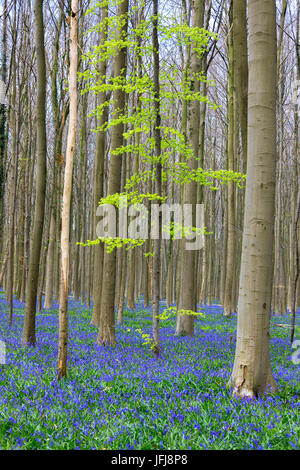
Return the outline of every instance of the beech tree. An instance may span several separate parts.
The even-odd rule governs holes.
[[[276,6],[274,0],[249,0],[248,6],[249,36],[249,81],[248,104],[248,148],[244,227],[238,309],[237,339],[234,365],[230,382],[236,395],[253,397],[270,391],[274,391],[276,387],[271,368],[269,344],[270,337],[269,328],[271,309],[273,263],[272,263],[274,231],[276,142]]]
[[[184,262],[181,263],[181,290],[179,304],[179,311],[189,311],[194,312],[197,310],[196,305],[195,274],[195,251],[191,250],[186,250],[183,245],[184,255]],[[198,99],[194,99],[190,105],[188,124],[188,140],[193,152],[193,157],[188,160],[189,169],[193,170],[197,168],[197,159],[199,150],[200,126],[200,104]],[[201,63],[200,56],[195,43],[191,44],[191,78],[193,85],[193,91],[196,93],[200,91],[200,83],[199,74],[201,70]],[[194,0],[192,3],[192,26],[197,28],[202,28],[204,20],[204,0]],[[177,329],[180,334],[185,334],[191,337],[194,333],[194,316],[180,313],[179,318],[179,326]],[[197,201],[197,188],[195,182],[190,182],[184,186],[183,204],[191,204],[194,209]],[[195,226],[195,211],[193,208],[193,226]]]
[[[68,315],[69,267],[70,219],[70,211],[72,187],[73,164],[76,140],[77,108],[77,89],[78,49],[77,36],[78,14],[78,0],[72,0],[70,16],[70,68],[69,75],[70,105],[69,120],[64,180],[62,208],[61,245],[61,282],[60,286],[59,331],[58,368],[58,375],[60,379],[66,375],[67,371],[67,354],[68,332]]]
[[[98,219],[97,214],[97,209],[99,201],[104,195],[104,167],[106,144],[106,133],[103,129],[97,132],[95,153],[94,172],[94,209],[95,213],[94,228],[94,237],[97,238],[96,227]],[[94,268],[93,299],[94,303],[93,306],[92,323],[99,326],[100,320],[101,298],[103,279],[103,265],[104,249],[103,244],[99,244],[94,247],[95,252],[94,263]],[[108,12],[108,5],[104,4],[101,8],[101,20],[103,24],[103,28],[100,34],[100,45],[104,45],[107,38],[108,22],[107,24]],[[101,58],[99,65],[99,72],[100,78],[104,84],[106,80],[107,59]],[[104,111],[100,118],[98,123],[100,128],[108,121],[108,107],[105,107]],[[106,101],[106,92],[100,93],[98,102],[99,106],[103,105]]]
[[[22,343],[35,346],[35,324],[37,293],[39,276],[39,268],[45,209],[46,171],[46,69],[44,39],[43,4],[43,0],[35,0],[34,6],[35,22],[36,47],[37,61],[37,89],[36,112],[37,138],[36,142],[37,158],[37,168],[36,189],[33,230],[32,238],[30,246],[29,267],[26,295],[26,303]]]
[[[155,141],[155,150],[154,155],[157,159],[155,185],[155,193],[159,196],[161,196],[162,173],[161,154],[161,134],[160,127],[161,123],[160,102],[159,63],[159,57],[158,26],[158,0],[153,0],[153,51],[154,73],[153,82],[154,80],[154,100],[155,120],[153,133]],[[153,328],[153,339],[155,344],[154,349],[154,353],[158,356],[160,352],[159,323],[160,284],[161,271],[160,267],[161,249],[161,242],[160,235],[162,224],[160,212],[159,216],[158,225],[159,237],[154,242],[153,272],[152,291]]]
[[[151,351],[164,358],[160,337],[167,315],[176,317],[175,335],[192,336],[207,327],[201,311],[214,304],[222,306],[227,329],[238,313],[237,349],[230,383],[237,395],[253,396],[275,388],[269,360],[269,322],[271,313],[278,316],[291,312],[291,325],[280,325],[292,342],[297,334],[297,311],[300,307],[299,117],[299,108],[294,89],[299,80],[299,1],[184,0],[162,3],[157,0],[104,0],[100,2],[81,0],[71,8],[71,1],[2,1],[0,14],[1,62],[0,77],[4,83],[5,101],[0,104],[0,283],[9,304],[8,323],[12,326],[16,299],[26,303],[21,343],[34,346],[36,313],[52,309],[59,303],[60,325],[58,375],[64,378],[67,369],[68,322],[69,297],[91,313],[90,321],[97,331],[98,345],[114,345],[117,339],[115,331],[121,330],[142,305],[151,323],[148,339]],[[183,209],[185,204],[203,204],[205,232],[203,249],[187,250],[185,240],[175,236],[176,215],[171,212],[170,238],[165,237],[164,220],[159,216],[158,240],[152,240],[151,209],[154,202],[161,210],[164,203]],[[127,229],[139,220],[133,213],[140,201],[147,210],[148,239],[97,237],[98,205],[114,204],[118,230],[119,202],[122,194],[128,199]],[[196,225],[194,212],[190,225]]]
[[[113,253],[104,252],[103,269],[103,282],[101,298],[101,308],[98,341],[101,344],[107,345],[115,343],[115,314],[114,310],[115,302],[116,274],[116,253],[114,249]],[[113,118],[117,120],[125,112],[125,94],[124,85],[126,82],[126,60],[127,52],[126,41],[128,22],[128,0],[122,0],[118,6],[118,39],[121,43],[114,59],[114,77],[119,77],[122,85],[121,87],[116,87],[113,94],[113,109],[112,114]],[[124,126],[122,120],[112,127],[111,146],[107,194],[114,194],[120,192],[121,173],[121,158],[116,151],[122,146]]]

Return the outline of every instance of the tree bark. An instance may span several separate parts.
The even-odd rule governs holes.
[[[76,139],[77,109],[77,79],[78,59],[77,42],[78,16],[78,0],[72,0],[71,6],[70,29],[70,60],[69,83],[70,103],[69,122],[67,142],[65,171],[64,176],[63,200],[62,205],[61,246],[61,278],[60,291],[59,314],[59,339],[58,362],[58,378],[61,379],[66,376],[67,370],[67,355],[68,333],[68,294],[69,290],[68,286],[69,270],[70,221],[71,205],[73,164]]]
[[[30,248],[29,265],[29,269],[27,283],[27,289],[25,313],[22,340],[22,344],[28,344],[34,347],[36,342],[35,331],[35,322],[39,267],[44,218],[45,206],[46,178],[46,83],[46,70],[44,40],[43,0],[35,0],[34,8],[35,16],[36,49],[37,59],[37,99],[36,112],[37,134],[37,141],[36,145],[37,157],[36,195],[35,200],[33,232]]]
[[[195,293],[196,289],[195,274],[195,252],[191,250],[186,250],[184,245],[182,254],[181,269],[181,283],[180,306],[180,310],[189,310],[195,312],[196,308],[196,298]],[[193,152],[193,157],[188,160],[187,164],[193,171],[197,166],[197,160],[199,149],[200,111],[200,102],[196,99],[190,103],[190,110],[188,130],[188,140]],[[198,53],[195,49],[195,45],[192,44],[191,61],[191,79],[194,84],[194,93],[200,92],[200,82],[196,75],[201,71],[201,60]],[[202,28],[204,21],[204,0],[194,0],[192,3],[192,26]],[[192,205],[193,214],[194,214],[197,201],[197,189],[195,181],[184,185],[183,203]],[[194,332],[194,315],[183,315],[179,322],[177,334],[181,334],[189,336],[193,336]]]
[[[116,280],[116,249],[112,253],[104,252],[103,275],[103,282],[101,298],[101,312],[98,339],[98,344],[108,345],[112,345],[116,343],[115,332],[115,315],[114,308]],[[123,145],[123,132],[124,126],[123,122],[120,122],[113,126],[111,136],[111,147],[110,166],[107,195],[120,193],[121,173],[121,156],[112,153]],[[119,77],[124,85],[126,80],[126,67],[127,49],[126,45],[119,48],[118,52],[114,60],[114,77]],[[123,0],[118,6],[118,17],[119,21],[118,34],[118,38],[125,41],[127,36],[128,18],[128,0]],[[113,98],[113,105],[112,118],[116,119],[125,112],[125,90],[121,87],[114,91]]]
[[[248,107],[248,166],[245,202],[245,212],[238,310],[237,339],[235,358],[230,384],[235,395],[252,397],[276,390],[276,385],[271,371],[269,344],[269,325],[271,312],[272,278],[273,271],[272,250],[274,234],[275,186],[276,141],[276,6],[274,0],[249,0],[249,84]]]

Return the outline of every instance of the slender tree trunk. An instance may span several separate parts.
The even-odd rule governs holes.
[[[232,296],[233,292],[233,280],[235,264],[235,247],[236,243],[235,230],[235,201],[234,184],[231,180],[228,182],[227,201],[227,242],[226,265],[225,298],[224,296],[224,316],[230,317],[233,312],[233,300]],[[234,132],[236,116],[234,112],[235,107],[234,104],[234,52],[233,35],[231,30],[229,36],[229,78],[228,101],[228,153],[227,151],[228,170],[234,171],[235,152],[236,150],[234,143]],[[231,5],[229,14],[230,18],[230,27],[232,24],[232,5]]]
[[[294,156],[293,169],[292,214],[290,240],[290,251],[291,255],[290,264],[290,278],[289,282],[291,311],[292,315],[291,333],[290,340],[293,344],[295,331],[296,310],[299,305],[297,302],[297,288],[299,296],[300,290],[299,280],[300,276],[300,247],[299,243],[300,209],[300,188],[298,179],[299,177],[299,160],[297,160],[299,141],[299,106],[297,101],[294,108],[294,120],[295,124],[294,139]],[[297,79],[299,84],[300,78],[300,46],[299,42],[300,16],[300,1],[298,0],[297,5],[297,18],[296,39]]]
[[[247,9],[247,1],[233,0],[233,45],[234,67],[234,80],[237,103],[239,122],[241,132],[243,163],[243,172],[246,173],[247,165],[247,118],[248,96],[248,57],[247,34],[247,17],[246,13]]]
[[[17,112],[16,107],[16,89],[17,81],[16,58],[16,53],[14,49],[12,56],[13,82],[11,104],[10,121],[12,144],[12,154],[11,177],[11,181],[9,195],[10,219],[9,232],[9,256],[7,278],[8,278],[7,289],[7,296],[9,303],[9,325],[12,326],[13,316],[13,287],[14,269],[15,249],[14,245],[15,241],[16,193],[18,169],[18,156],[17,133],[17,127],[16,116]],[[14,40],[16,43],[16,10],[15,8],[14,17],[14,23],[13,27],[14,35]]]
[[[94,168],[94,212],[95,238],[97,238],[96,230],[97,220],[97,209],[99,201],[104,194],[103,180],[104,174],[104,168],[106,141],[106,132],[103,130],[99,130],[96,139],[96,150]],[[91,323],[99,326],[100,322],[101,296],[103,281],[103,270],[104,248],[102,241],[94,247],[93,285],[93,302],[94,300]],[[104,5],[101,10],[101,20],[103,24],[100,37],[100,42],[102,45],[106,41],[107,35],[107,26],[108,6]],[[106,60],[101,60],[99,64],[99,75],[102,82],[105,82],[106,76],[106,69],[107,65]],[[105,106],[102,114],[99,119],[99,127],[104,125],[108,118],[108,106]],[[99,106],[103,105],[107,99],[104,91],[99,96]]]
[[[50,229],[48,246],[46,266],[46,278],[45,297],[44,308],[49,309],[53,307],[53,297],[54,275],[54,265],[55,243],[55,239],[56,229],[55,218],[52,210],[51,209],[50,224]]]
[[[73,164],[76,139],[77,107],[77,77],[78,61],[77,40],[78,18],[78,0],[72,0],[71,6],[70,29],[70,68],[69,77],[70,105],[69,122],[67,143],[63,193],[62,214],[61,237],[61,275],[59,313],[59,339],[58,362],[58,378],[61,379],[66,376],[67,370],[67,355],[68,333],[68,297],[69,261],[70,239],[70,223],[72,182]]]
[[[7,114],[6,110],[5,97],[4,102],[0,102],[0,249],[2,248],[2,244],[3,238],[2,234],[3,232],[3,218],[4,200],[4,196],[5,164],[5,160],[7,137]],[[5,90],[7,75],[7,19],[8,15],[5,13],[3,18],[2,43],[1,71],[1,78],[4,89]],[[4,10],[6,13],[7,5],[7,0],[4,0]]]
[[[153,0],[153,48],[154,70],[154,99],[155,121],[154,127],[155,151],[154,155],[157,159],[156,167],[155,188],[155,192],[159,197],[161,194],[161,151],[161,138],[160,127],[161,123],[160,106],[160,94],[159,71],[159,52],[158,29],[158,0]],[[159,357],[160,351],[159,320],[160,288],[161,264],[161,211],[159,217],[158,238],[154,240],[154,250],[152,280],[152,300],[153,322],[152,324],[153,338],[155,345],[154,354]]]
[[[298,233],[298,229],[300,217],[300,191],[298,191],[298,198],[296,214],[294,239],[295,243],[295,260],[296,264],[295,275],[293,284],[292,303],[291,313],[292,313],[291,331],[290,340],[292,344],[294,340],[295,329],[296,311],[296,301],[297,285],[300,273],[300,265],[299,248]]]

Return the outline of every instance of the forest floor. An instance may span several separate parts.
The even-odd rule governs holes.
[[[230,339],[236,328],[236,314],[229,319],[223,318],[221,305],[202,306],[205,317],[196,317],[195,338],[174,337],[175,317],[161,321],[161,337],[163,353],[160,359],[156,360],[141,334],[151,334],[151,308],[144,308],[141,299],[134,310],[125,310],[124,324],[116,327],[117,346],[104,348],[96,345],[97,329],[90,325],[91,311],[81,304],[69,299],[69,370],[66,380],[57,382],[58,304],[51,310],[44,310],[37,315],[37,345],[35,349],[20,347],[25,305],[15,300],[13,326],[8,328],[8,305],[3,290],[0,294],[0,339],[6,343],[7,360],[5,365],[0,366],[0,449],[185,449],[300,449],[300,364],[294,365],[291,359],[292,350],[289,341],[290,316],[272,317],[271,336],[272,369],[280,391],[275,395],[253,400],[233,398],[226,386],[233,363],[235,344]],[[300,311],[297,315],[296,339],[300,339]],[[162,311],[166,308],[162,301]]]

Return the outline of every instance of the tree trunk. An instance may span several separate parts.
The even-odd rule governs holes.
[[[69,122],[67,142],[63,195],[62,210],[61,233],[61,276],[60,291],[59,314],[59,339],[58,362],[58,378],[61,379],[66,376],[67,370],[67,355],[68,333],[68,291],[69,265],[70,225],[72,182],[73,164],[76,139],[77,107],[77,79],[78,57],[77,45],[78,13],[78,0],[72,0],[71,7],[70,30],[70,62],[69,83],[70,103]]]
[[[40,256],[43,230],[45,205],[46,179],[46,86],[46,70],[44,40],[43,5],[43,0],[35,0],[34,8],[35,16],[36,47],[37,63],[37,99],[36,112],[37,134],[37,141],[36,145],[37,157],[36,195],[35,200],[33,232],[30,248],[29,265],[29,269],[27,283],[27,289],[25,313],[22,340],[22,344],[28,344],[35,347],[35,322]]]
[[[195,252],[192,250],[186,250],[184,245],[182,255],[181,270],[181,283],[180,306],[180,310],[189,310],[194,312],[196,309],[195,284]],[[187,164],[191,170],[195,170],[197,166],[197,160],[199,149],[200,110],[199,101],[196,99],[191,102],[190,109],[188,135],[188,139],[193,152],[193,157],[188,160]],[[200,92],[200,83],[197,75],[201,70],[201,60],[194,45],[192,43],[191,62],[191,79],[194,84],[194,93]],[[192,26],[202,28],[204,20],[204,0],[194,0],[192,3]],[[184,189],[183,204],[192,204],[192,210],[194,215],[197,199],[197,189],[195,181],[184,185]],[[181,321],[179,321],[179,334],[193,336],[194,332],[194,315],[183,315]],[[195,226],[194,219],[192,225]]]
[[[103,275],[103,282],[101,298],[101,312],[98,339],[98,344],[109,345],[115,344],[115,314],[114,309],[116,278],[116,249],[112,253],[104,252]],[[123,122],[120,122],[113,126],[111,136],[111,145],[110,168],[107,194],[110,195],[120,192],[121,174],[121,156],[112,153],[123,145],[123,132],[124,126]],[[119,49],[114,61],[114,78],[119,77],[124,85],[126,81],[126,65],[127,49],[126,45]],[[118,19],[120,23],[118,30],[118,38],[126,42],[128,21],[128,0],[123,0],[118,6]],[[117,118],[125,112],[125,91],[121,87],[113,92],[113,108],[112,115],[113,119],[119,119]]]
[[[50,225],[50,229],[48,247],[47,255],[46,268],[46,279],[45,296],[44,309],[51,309],[53,306],[53,297],[54,275],[54,265],[55,243],[55,239],[56,229],[55,218],[53,212],[53,208],[51,211]]]
[[[276,140],[276,6],[274,0],[249,0],[249,58],[248,135],[248,166],[245,202],[245,211],[238,314],[237,339],[235,358],[230,384],[234,387],[234,395],[252,397],[274,390],[276,386],[271,370],[269,344],[269,325],[271,312],[272,278],[273,271],[272,252],[274,233],[275,188]]]

